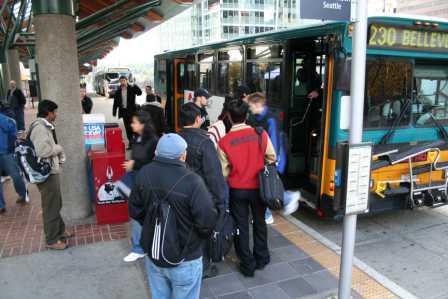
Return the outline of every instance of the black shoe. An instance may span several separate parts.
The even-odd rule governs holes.
[[[256,268],[256,270],[263,270],[269,263],[270,262],[265,262],[263,263],[257,263]]]
[[[242,275],[246,277],[254,277],[255,270],[250,271],[243,267],[239,266],[239,270]]]
[[[217,269],[216,265],[212,265],[205,269],[203,271],[202,279],[205,279],[214,277],[218,275],[218,267]]]
[[[0,214],[2,214],[6,213],[6,208],[0,208]]]

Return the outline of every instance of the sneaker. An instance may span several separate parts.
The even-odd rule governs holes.
[[[271,215],[265,219],[266,224],[270,225],[273,224],[274,224],[274,219],[273,215]]]
[[[285,194],[285,201],[288,202],[284,207],[282,213],[285,216],[289,215],[295,212],[299,207],[299,202],[301,195],[302,194],[298,191],[286,191]]]
[[[74,237],[75,234],[68,231],[66,231],[62,234],[62,238],[64,239],[68,239]]]
[[[2,176],[1,179],[1,183],[3,183],[11,179],[11,177],[9,176]]]
[[[16,201],[17,204],[21,204],[23,205],[27,203],[26,198],[19,197]]]
[[[146,256],[146,254],[141,254],[133,252],[130,253],[125,257],[123,259],[124,262],[134,262]]]
[[[30,202],[29,193],[27,189],[25,199],[26,204],[27,203],[29,203]]]
[[[57,241],[56,243],[52,244],[48,244],[47,243],[46,248],[54,250],[64,250],[69,246],[66,243],[61,240]]]

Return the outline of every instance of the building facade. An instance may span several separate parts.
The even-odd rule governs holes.
[[[397,0],[370,0],[368,1],[369,7],[369,15],[388,14],[393,14],[397,12]]]
[[[398,13],[424,15],[434,17],[448,18],[448,0],[398,0],[397,7]]]
[[[299,10],[300,0],[199,0],[194,3],[192,10],[192,24],[193,44],[197,45],[234,38],[242,35],[253,34],[285,28],[305,23],[310,21],[300,20]]]

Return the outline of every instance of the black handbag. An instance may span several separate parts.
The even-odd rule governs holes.
[[[275,163],[271,164],[265,163],[263,170],[258,174],[259,180],[260,196],[263,202],[269,209],[274,210],[279,210],[283,208],[283,199],[285,190],[282,182],[277,170]],[[258,127],[255,129],[258,136],[261,151],[264,156],[264,152],[262,146],[262,134],[265,129]]]
[[[233,245],[233,241],[234,237],[237,233],[236,227],[233,219],[228,209],[226,209],[219,218],[215,228],[209,241],[210,243],[209,249],[212,262],[221,262],[231,249]]]

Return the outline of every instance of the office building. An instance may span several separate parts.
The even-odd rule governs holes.
[[[192,23],[193,45],[201,44],[234,38],[242,35],[253,34],[290,27],[305,23],[317,21],[301,20],[299,14],[300,0],[199,0],[194,3],[192,10]]]
[[[448,18],[448,0],[398,0],[397,7],[398,13],[409,14],[424,15],[433,17]]]

